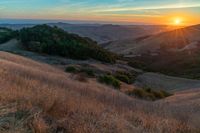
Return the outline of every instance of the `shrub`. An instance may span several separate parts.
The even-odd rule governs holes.
[[[124,75],[116,75],[115,78],[117,78],[119,80],[128,84],[132,83],[131,82],[128,76]]]
[[[132,84],[135,80],[136,75],[126,72],[122,71],[117,71],[114,75],[114,77],[123,82],[127,83],[128,84]]]
[[[78,71],[78,69],[76,67],[72,66],[68,66],[65,70],[66,72],[73,73],[77,73]]]
[[[144,87],[146,88],[135,89],[127,92],[127,94],[131,96],[135,96],[142,99],[155,101],[156,100],[162,99],[172,95],[172,94],[169,93],[163,90],[157,90],[159,91],[155,90],[151,89],[152,88],[148,88]]]
[[[111,85],[117,89],[121,89],[120,88],[121,85],[119,80],[118,80],[114,77],[110,75],[103,75],[105,76],[101,76],[98,78],[99,82],[104,83],[108,85]]]
[[[154,100],[152,101],[156,100],[155,96],[151,93],[146,92],[144,89],[135,89],[133,90],[128,92],[127,94],[131,96],[135,96],[142,99],[149,100]]]
[[[160,90],[160,93],[166,97],[167,97],[174,95],[170,93],[163,90]]]
[[[12,29],[5,28],[1,28],[0,26],[0,44],[8,41],[16,36],[17,32],[10,30]]]

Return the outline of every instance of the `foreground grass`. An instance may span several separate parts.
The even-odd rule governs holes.
[[[36,132],[47,133],[52,132],[93,133],[106,133],[118,133],[147,132],[151,133],[162,132],[172,133],[179,132],[197,132],[200,130],[198,126],[200,121],[195,115],[199,114],[197,106],[186,105],[182,106],[165,104],[165,102],[161,103],[152,103],[131,98],[123,94],[104,85],[100,84],[95,81],[91,80],[86,83],[81,82],[70,79],[70,75],[47,65],[38,63],[18,56],[0,52],[0,122],[0,132]],[[5,126],[7,121],[9,126]]]

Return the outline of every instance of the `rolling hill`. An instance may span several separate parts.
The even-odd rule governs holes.
[[[178,29],[166,32],[163,32],[155,35],[147,36],[140,37],[136,39],[128,39],[117,41],[111,42],[107,44],[105,44],[105,48],[117,53],[122,54],[129,57],[133,56],[132,57],[140,55],[144,53],[151,53],[155,54],[160,52],[160,49],[168,51],[172,51],[176,52],[188,50],[192,50],[196,48],[197,48],[200,43],[200,37],[199,39],[200,31],[200,25],[194,25],[196,26],[192,26]]]
[[[0,52],[0,99],[0,131],[3,132],[37,132],[75,132],[73,133],[81,132],[85,133],[92,132],[124,132],[128,133],[137,132],[180,132],[197,132],[200,130],[198,125],[200,120],[198,116],[199,114],[199,89],[192,89],[189,91],[177,91],[173,96],[166,99],[155,102],[150,102],[132,98],[118,91],[97,82],[93,79],[88,79],[88,82],[81,82],[72,78],[71,74],[63,72],[62,70],[52,66],[34,61],[20,56],[4,52]]]
[[[145,70],[145,71],[158,72],[169,75],[187,78],[198,79],[200,78],[199,71],[200,73],[200,59],[199,61],[200,54],[199,49],[200,51],[200,25],[193,26],[182,28],[167,32],[164,32],[156,35],[148,36],[141,37],[134,40],[128,40],[112,42],[103,46],[113,52],[124,55],[127,60],[131,66],[139,68]]]

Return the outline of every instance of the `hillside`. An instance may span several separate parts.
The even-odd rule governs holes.
[[[18,39],[20,40],[22,44],[27,50],[35,52],[48,54],[51,55],[56,55],[70,58],[79,59],[87,59],[91,58],[105,62],[111,63],[115,62],[116,58],[115,55],[99,46],[94,41],[89,38],[84,38],[79,36],[75,34],[70,34],[61,29],[60,29],[56,27],[51,27],[47,25],[38,25],[31,28],[24,28],[19,31]]]
[[[130,61],[129,65],[142,69],[146,71],[157,72],[173,76],[184,77],[182,78],[200,79],[199,71],[200,65],[199,61],[200,53],[199,51],[200,47],[200,25],[195,25],[197,26],[192,26],[179,29],[168,32],[161,33],[156,35],[148,36],[141,37],[135,40],[127,40],[115,42],[105,45],[105,49],[106,48],[113,52],[124,55],[127,61]]]
[[[129,133],[136,132],[160,132],[164,131],[169,133],[174,132],[197,132],[200,130],[198,124],[200,121],[197,116],[199,115],[198,105],[199,97],[196,96],[200,93],[199,89],[191,89],[190,92],[176,92],[174,96],[170,97],[165,100],[161,100],[157,102],[148,102],[130,97],[118,91],[97,82],[93,79],[88,79],[88,82],[81,82],[75,79],[68,73],[66,73],[59,69],[45,64],[36,62],[26,58],[4,52],[0,52],[0,98],[0,128],[1,132],[34,132],[83,132],[116,132],[125,132]],[[180,97],[185,101],[180,104]],[[191,98],[194,102],[190,102]]]
[[[200,25],[194,25],[196,26],[192,26],[178,29],[166,32],[163,32],[159,34],[149,36],[145,36],[134,39],[123,40],[109,43],[104,47],[111,51],[125,55],[129,57],[133,56],[140,55],[143,53],[147,53],[149,52],[153,53],[157,53],[161,52],[158,50],[163,49],[161,50],[165,49],[167,51],[178,51],[176,52],[187,50],[193,50],[193,49],[198,47],[200,40],[199,36],[200,34]],[[120,49],[114,49],[118,47],[120,47]]]

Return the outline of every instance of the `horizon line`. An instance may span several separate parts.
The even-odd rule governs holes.
[[[37,19],[32,18],[28,19],[24,18],[0,18],[0,22],[1,26],[3,24],[42,24],[57,23],[74,24],[92,24],[90,25],[94,24],[99,25],[97,24],[102,25],[110,25],[108,24],[115,25],[144,25],[148,26],[149,24],[149,26],[153,25],[162,26],[166,26],[169,24],[157,24],[141,22],[134,22],[118,21],[109,21],[93,20],[74,20],[58,19],[39,19],[35,18]],[[193,25],[199,25],[197,24],[190,24]],[[1,22],[2,20],[3,22],[3,23]]]

